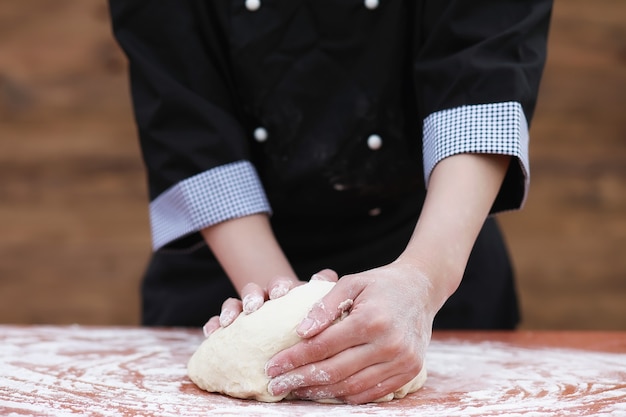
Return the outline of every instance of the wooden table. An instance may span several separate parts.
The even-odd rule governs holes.
[[[299,401],[270,404],[234,399],[198,390],[186,377],[186,362],[203,338],[199,330],[96,327],[0,326],[0,415],[176,416],[488,416],[599,415],[626,416],[626,332],[439,332],[434,335],[427,358],[429,377],[424,389],[405,398],[388,403],[357,406],[321,404]]]

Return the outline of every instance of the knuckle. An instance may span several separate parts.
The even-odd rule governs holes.
[[[363,392],[369,387],[369,383],[357,377],[352,377],[345,380],[343,386],[341,390],[341,396],[350,396],[358,394]]]
[[[358,317],[354,315],[355,319],[357,319],[356,326],[362,331],[360,332],[364,334],[371,338],[372,336],[379,335],[383,333],[388,332],[391,325],[385,314],[383,314],[380,312],[375,311],[367,315],[363,315]]]
[[[418,373],[422,371],[424,364],[422,360],[416,360],[416,356],[414,355],[408,357],[403,363],[406,367],[406,371],[408,374],[410,380],[418,374]]]
[[[325,367],[324,369],[318,367],[314,365],[310,365],[308,370],[310,382],[315,385],[325,385],[332,384],[335,380],[333,376],[334,370],[329,369]]]
[[[331,350],[329,344],[322,338],[313,338],[315,339],[305,341],[306,349],[306,355],[312,363],[314,361],[319,361],[327,358],[331,355]]]
[[[406,353],[408,346],[404,337],[396,333],[386,336],[384,343],[383,343],[381,347],[381,352],[387,356],[393,357],[402,356]]]
[[[370,332],[376,335],[383,333],[387,333],[391,330],[387,319],[378,311],[370,313],[369,317],[363,317],[367,320],[364,323],[365,328]]]

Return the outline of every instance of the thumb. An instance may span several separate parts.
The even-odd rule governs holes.
[[[296,329],[297,334],[303,338],[309,338],[318,334],[339,319],[346,313],[348,313],[356,296],[360,293],[360,289],[349,283],[347,280],[341,279],[323,298],[314,304]]]

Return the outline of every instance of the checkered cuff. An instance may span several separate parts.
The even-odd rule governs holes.
[[[525,201],[529,185],[529,162],[528,145],[529,141],[528,126],[521,104],[517,102],[504,102],[465,106],[439,111],[428,116],[424,121],[423,155],[424,159],[424,173],[426,184],[435,165],[444,158],[458,153],[477,153],[502,154],[517,157],[524,179],[524,192],[521,204]]]
[[[152,234],[153,247],[155,251],[176,239],[214,224],[230,219],[263,212],[268,213],[272,212],[256,170],[249,161],[239,161],[214,168],[189,178],[175,185],[157,197],[150,205],[150,219]]]

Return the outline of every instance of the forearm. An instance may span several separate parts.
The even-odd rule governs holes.
[[[202,234],[204,238],[240,295],[244,286],[251,282],[257,284],[264,289],[273,277],[281,276],[296,279],[296,275],[275,238],[267,214],[256,214],[222,222],[202,230]]]
[[[405,261],[425,269],[431,278],[433,308],[438,309],[457,288],[463,275],[472,248],[502,183],[511,158],[505,155],[473,154],[459,154],[443,159],[434,169],[430,178],[427,195],[418,223],[407,247],[398,260]]]

